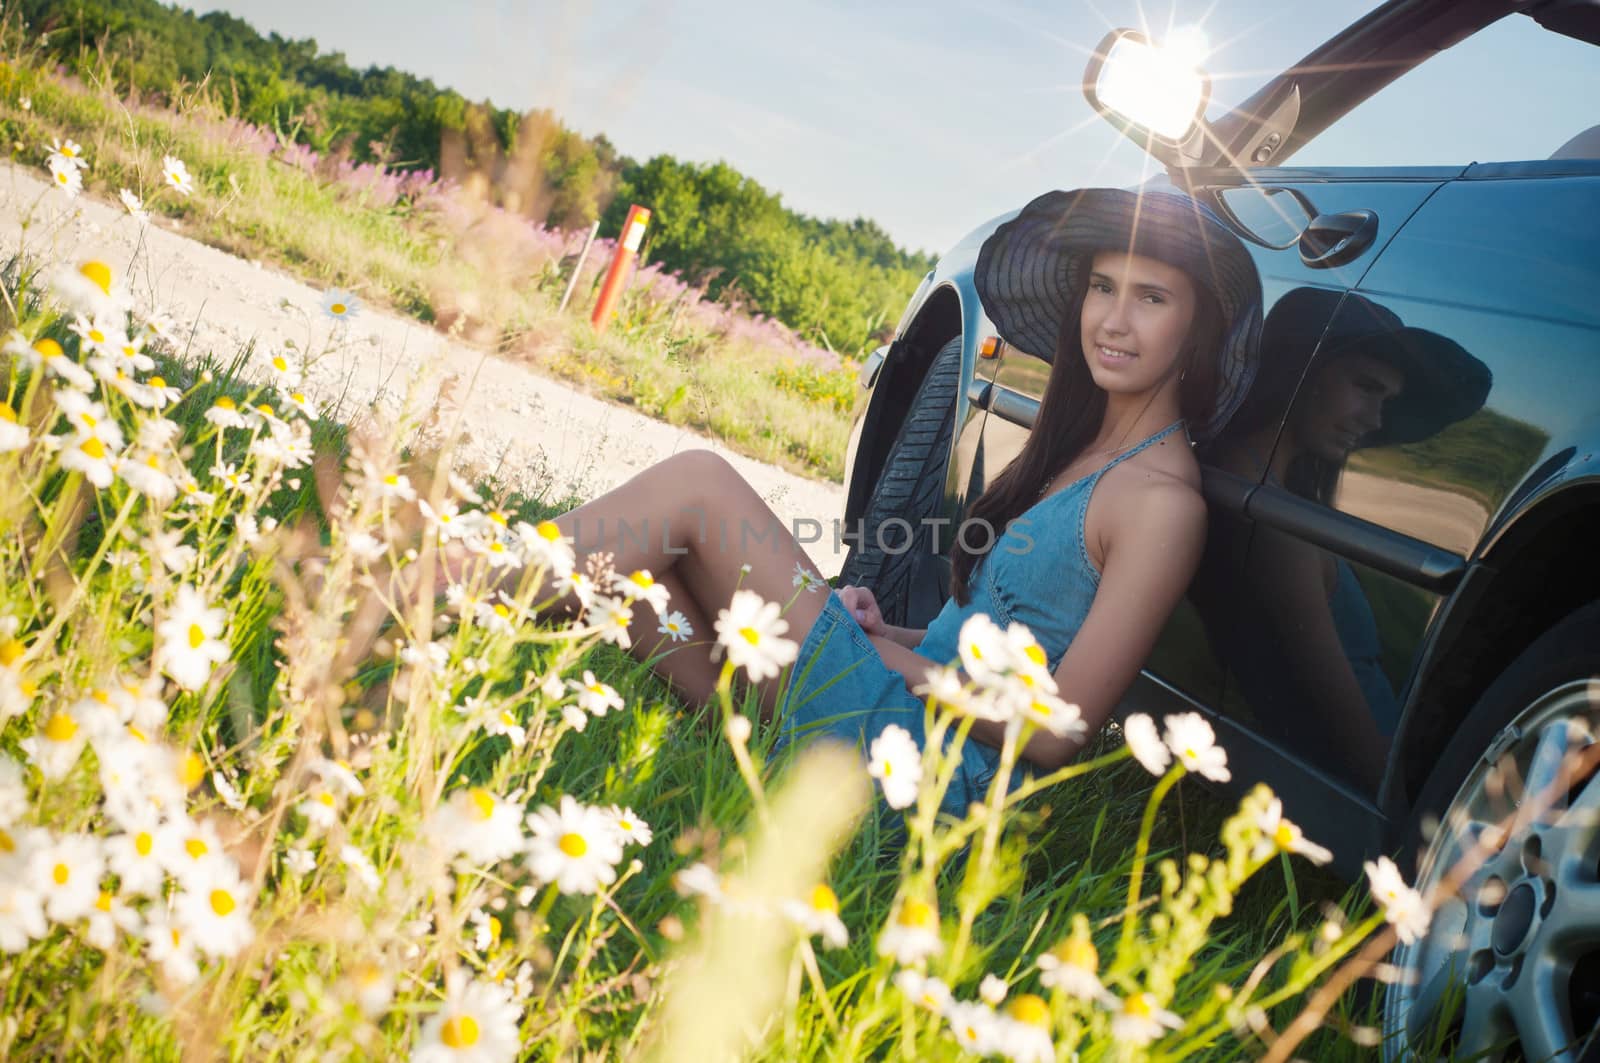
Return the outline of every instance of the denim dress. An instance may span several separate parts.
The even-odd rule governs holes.
[[[1037,502],[1011,523],[971,573],[969,602],[963,607],[951,597],[931,623],[915,652],[936,663],[959,665],[958,635],[967,618],[983,612],[1002,628],[1016,621],[1026,625],[1044,650],[1053,673],[1088,613],[1101,578],[1085,546],[1087,507],[1096,484],[1107,471],[1171,434],[1183,424],[1180,420],[1096,470]],[[903,676],[886,665],[871,641],[834,592],[801,644],[779,712],[778,749],[792,741],[827,737],[858,745],[863,750],[890,724],[902,726],[922,746],[925,742],[925,701],[908,691]],[[971,738],[961,746],[961,763],[940,807],[950,815],[964,815],[969,804],[983,801],[999,765],[999,750]],[[1019,766],[1009,783],[1014,788],[1027,776]]]

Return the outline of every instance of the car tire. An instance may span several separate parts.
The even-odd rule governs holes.
[[[1481,838],[1486,854],[1456,896],[1439,903],[1427,936],[1394,950],[1395,978],[1384,1000],[1385,1057],[1391,1061],[1442,1057],[1576,1061],[1600,1023],[1600,773],[1569,779],[1575,759],[1593,755],[1600,716],[1600,602],[1572,613],[1524,650],[1478,700],[1420,793],[1409,834],[1416,888],[1426,895]],[[1546,791],[1559,795],[1543,812],[1537,799],[1523,809],[1523,797]],[[1423,823],[1438,823],[1425,841]]]
[[[956,400],[961,381],[962,339],[958,336],[939,348],[920,384],[869,499],[861,521],[859,540],[853,543],[841,571],[840,583],[871,588],[887,624],[902,625],[915,618],[909,616],[915,583],[933,557],[935,528],[924,520],[937,515],[943,496],[954,426]],[[948,542],[948,535],[939,538],[941,547]],[[908,528],[889,522],[904,521]]]

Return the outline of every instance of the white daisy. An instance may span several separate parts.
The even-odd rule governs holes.
[[[1172,759],[1171,751],[1162,740],[1151,717],[1143,713],[1130,714],[1124,721],[1122,727],[1127,746],[1142,766],[1153,775],[1159,776],[1164,775]]]
[[[241,429],[247,427],[247,423],[236,402],[225,394],[217,397],[213,405],[204,415],[205,420],[219,427]]]
[[[998,1027],[1000,1051],[1015,1063],[1052,1063],[1056,1058],[1055,1047],[1051,1038],[1051,1017],[1049,1008],[1045,1001],[1035,994],[1023,993],[1015,997],[1007,1006]]]
[[[868,775],[880,781],[886,802],[894,809],[904,809],[915,802],[922,778],[923,767],[921,750],[909,732],[900,726],[891,724],[885,727],[871,743],[869,749]]]
[[[735,592],[728,608],[720,610],[714,626],[718,634],[718,643],[726,649],[729,659],[735,667],[744,668],[752,682],[775,676],[797,656],[799,647],[795,642],[782,637],[790,625],[780,617],[780,605],[763,601],[759,594],[749,590],[740,590]]]
[[[649,824],[636,814],[632,808],[613,805],[605,811],[623,844],[633,844],[646,848],[653,840],[653,832]]]
[[[1010,663],[1011,678],[1029,690],[1055,693],[1058,688],[1050,671],[1047,654],[1026,625],[1014,621],[1005,630],[1006,656]]]
[[[1282,800],[1274,797],[1256,820],[1262,834],[1252,855],[1254,859],[1261,859],[1274,851],[1303,855],[1315,864],[1324,865],[1332,861],[1331,851],[1308,840],[1299,826],[1293,823],[1283,816]]]
[[[807,936],[820,936],[828,948],[841,948],[848,945],[849,934],[840,917],[840,905],[836,894],[828,885],[820,883],[813,887],[806,901],[785,901],[781,909],[787,918],[803,929]]]
[[[604,717],[611,709],[622,710],[625,704],[620,694],[607,684],[598,680],[592,671],[585,670],[582,681],[569,680],[570,687],[578,693],[577,705],[580,709],[597,717]]]
[[[110,892],[101,890],[92,909],[87,915],[88,925],[85,938],[92,946],[107,952],[116,946],[118,931],[135,936],[142,930],[143,920],[138,911],[123,902],[121,898]]]
[[[982,1001],[992,1007],[998,1007],[1005,999],[1009,991],[1009,987],[1006,981],[998,976],[988,972],[980,982],[979,991],[979,996]]]
[[[1082,738],[1087,732],[1087,726],[1077,705],[1065,701],[1055,694],[1042,690],[1036,690],[1024,701],[1020,702],[1021,713],[1024,718],[1031,720],[1058,737]]]
[[[507,737],[514,749],[520,749],[526,741],[526,730],[510,709],[503,708],[488,714],[485,724],[485,730],[491,735]]]
[[[70,199],[75,197],[82,191],[82,170],[71,161],[58,156],[52,156],[48,162],[52,183]]]
[[[876,945],[879,955],[891,956],[902,966],[915,966],[942,950],[937,907],[918,898],[905,898],[899,905],[894,916],[881,932]]]
[[[66,835],[34,848],[29,858],[30,878],[35,889],[42,898],[47,916],[54,922],[66,923],[85,916],[92,910],[100,892],[100,881],[105,875],[105,858],[99,839],[80,835]]]
[[[27,947],[30,941],[44,938],[50,930],[44,913],[43,900],[38,891],[17,869],[7,866],[8,861],[0,853],[0,953],[18,953]],[[6,833],[0,829],[0,837]]]
[[[171,155],[164,155],[162,163],[162,179],[164,183],[182,195],[186,196],[192,193],[194,187],[193,180],[183,161]]]
[[[999,1050],[1000,1040],[1000,1020],[988,1005],[978,1001],[961,1001],[950,1003],[943,1011],[950,1030],[958,1044],[970,1054],[981,1057],[993,1054]]]
[[[424,1022],[411,1057],[411,1063],[510,1063],[518,1058],[521,1049],[519,1027],[523,1008],[512,1001],[506,988],[491,982],[467,979],[456,971],[447,979],[446,998],[442,1007]]]
[[[471,524],[454,501],[447,499],[441,502],[439,508],[435,509],[424,499],[420,499],[417,504],[428,527],[434,530],[441,541],[449,541],[462,538],[470,532]]]
[[[659,617],[665,614],[670,597],[670,592],[666,585],[656,581],[650,571],[640,569],[626,576],[617,576],[613,581],[612,590],[629,600],[646,602]]]
[[[144,813],[124,825],[124,832],[110,836],[104,843],[110,869],[118,878],[120,892],[131,896],[159,897],[165,877],[165,869],[157,842],[162,833],[163,825],[156,810],[147,807]]]
[[[965,711],[971,703],[972,697],[958,669],[944,665],[939,665],[928,669],[926,681],[915,688],[915,692],[931,698],[938,704],[955,711]]]
[[[62,446],[58,459],[63,468],[69,471],[81,473],[88,482],[100,489],[108,487],[115,477],[115,469],[112,463],[118,456],[117,448],[107,443],[108,429],[93,433],[76,433],[69,437],[61,437]],[[120,436],[120,430],[114,434]]]
[[[631,636],[627,626],[633,621],[633,610],[624,600],[604,595],[595,595],[589,607],[589,621],[598,631],[602,639],[615,644],[624,650],[631,646]]]
[[[69,138],[63,141],[59,138],[52,138],[52,142],[48,150],[52,156],[61,158],[68,164],[81,168],[86,168],[87,164],[81,145]]]
[[[563,536],[558,526],[553,521],[542,521],[535,525],[520,520],[513,528],[521,544],[528,564],[554,572],[560,578],[572,573],[575,565],[575,556],[571,540]]]
[[[82,722],[69,709],[59,708],[44,719],[35,734],[23,739],[19,744],[47,781],[58,780],[67,774],[77,762],[81,755],[89,735]]]
[[[344,323],[358,314],[361,309],[361,303],[358,298],[346,290],[335,288],[325,293],[321,302],[321,308],[328,318],[339,323]]]
[[[527,818],[530,831],[526,860],[529,871],[541,883],[555,882],[560,892],[593,894],[616,879],[616,865],[622,860],[622,841],[611,820],[604,811],[581,804],[569,795],[562,795],[558,810],[545,805]]]
[[[158,454],[152,453],[141,457],[130,457],[117,460],[114,465],[117,474],[133,491],[146,497],[156,506],[163,507],[176,497],[177,487],[175,480],[161,466],[161,460]]]
[[[310,420],[315,420],[320,415],[317,406],[302,390],[281,390],[279,396],[284,405]]]
[[[329,788],[346,797],[357,797],[365,795],[365,788],[349,761],[319,757],[309,763],[308,770],[320,776]]]
[[[143,203],[137,195],[127,188],[121,188],[119,192],[119,198],[129,214],[141,223],[149,222],[149,215]]]
[[[388,1011],[395,994],[395,984],[393,976],[384,968],[372,963],[365,963],[349,974],[349,983],[358,1007],[369,1020],[376,1020]]]
[[[660,617],[659,633],[667,637],[673,642],[687,641],[694,634],[692,625],[681,611],[672,611]]]
[[[168,911],[158,906],[147,911],[143,934],[149,959],[160,965],[165,977],[181,985],[191,984],[200,977],[193,938]]]
[[[1389,857],[1381,857],[1377,862],[1365,862],[1364,867],[1372,894],[1383,909],[1387,921],[1394,927],[1399,938],[1404,944],[1411,944],[1427,933],[1432,914],[1426,901],[1419,892],[1407,885],[1398,868]]]
[[[524,847],[525,841],[520,824],[520,810],[483,787],[455,791],[434,815],[432,834],[448,852],[462,855],[475,866],[490,865],[512,856]]]
[[[0,401],[0,453],[16,451],[26,446],[29,440],[29,433],[27,427],[19,423],[18,413],[8,402]]]
[[[315,831],[324,831],[333,827],[338,821],[339,799],[332,791],[325,787],[317,787],[304,799],[297,803],[296,810],[306,820],[309,827]]]
[[[1215,744],[1215,734],[1210,724],[1198,713],[1188,712],[1165,717],[1164,739],[1167,746],[1188,771],[1196,773],[1217,782],[1227,782],[1232,778],[1227,766],[1225,750]]]
[[[356,881],[371,893],[381,892],[383,880],[374,863],[362,850],[351,844],[346,844],[340,847],[339,860],[351,873]]]
[[[408,476],[403,473],[393,471],[368,478],[369,488],[381,499],[408,502],[416,500],[416,492]]]
[[[303,845],[295,845],[287,848],[283,856],[284,865],[292,873],[298,876],[306,876],[316,869],[316,854]]]
[[[809,593],[827,589],[828,583],[819,575],[806,568],[801,562],[797,562],[795,574],[792,581],[793,586],[800,588]]]
[[[915,1005],[936,1014],[943,1014],[952,1003],[952,994],[947,984],[938,977],[923,974],[912,969],[902,969],[894,975],[893,984]]]
[[[3,352],[19,359],[31,369],[43,368],[47,374],[59,378],[78,391],[88,391],[94,387],[94,378],[66,354],[59,342],[49,337],[43,337],[31,342],[20,332],[13,330],[3,346]],[[85,279],[73,274],[77,281],[98,293],[98,289]]]
[[[102,259],[87,259],[75,265],[62,265],[50,276],[50,288],[74,312],[92,316],[124,309],[130,305],[131,297],[108,264]]]
[[[170,818],[164,822],[156,840],[160,860],[170,874],[184,884],[206,881],[210,874],[212,865],[228,859],[221,839],[211,822],[187,819],[179,808],[170,812]]]
[[[1170,1029],[1180,1029],[1184,1024],[1182,1018],[1170,1011],[1159,1008],[1153,995],[1145,992],[1132,994],[1118,1003],[1113,1013],[1111,1025],[1111,1032],[1114,1039],[1129,1045],[1144,1046],[1161,1037]]]
[[[207,683],[215,666],[227,660],[231,651],[222,637],[228,614],[223,609],[210,607],[198,589],[186,585],[180,587],[166,617],[156,628],[160,643],[157,654],[160,669],[186,690],[198,690]]]
[[[582,607],[587,608],[594,600],[596,596],[595,586],[592,580],[582,571],[574,569],[564,575],[558,577],[555,584],[557,589],[564,594],[569,594],[576,598]]]
[[[963,669],[977,683],[984,685],[999,681],[1013,667],[1006,635],[987,614],[979,612],[974,614],[964,622],[958,635],[958,646]]]
[[[1040,981],[1045,987],[1055,989],[1077,999],[1103,1001],[1107,999],[1107,992],[1098,977],[1099,957],[1093,943],[1085,936],[1075,934],[1058,943],[1055,947],[1038,958],[1037,964],[1041,972]]]
[[[295,390],[301,387],[304,377],[303,368],[299,361],[281,352],[270,355],[267,366],[270,383],[281,392]]]
[[[697,862],[672,874],[671,880],[675,890],[682,895],[688,897],[692,896],[703,897],[715,903],[721,902],[725,896],[723,881],[714,869],[702,862]]]

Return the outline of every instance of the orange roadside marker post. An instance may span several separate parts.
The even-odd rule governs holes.
[[[614,313],[625,276],[637,253],[650,218],[650,210],[636,205],[630,205],[614,255],[591,317],[591,323],[597,331],[603,332]]]

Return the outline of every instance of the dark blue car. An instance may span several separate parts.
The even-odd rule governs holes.
[[[1201,450],[1211,524],[1204,563],[1121,711],[1205,713],[1228,749],[1236,786],[1268,782],[1309,835],[1333,850],[1347,875],[1376,853],[1396,853],[1424,892],[1456,873],[1460,894],[1440,901],[1430,936],[1393,957],[1402,974],[1385,993],[1387,1057],[1411,1058],[1408,1042],[1441,1033],[1461,1059],[1586,1059],[1600,1022],[1600,716],[1600,126],[1572,129],[1538,158],[1427,166],[1295,167],[1290,160],[1306,143],[1421,62],[1482,32],[1553,32],[1576,42],[1597,91],[1584,104],[1600,123],[1600,4],[1575,0],[1393,0],[1349,27],[1217,121],[1204,122],[1204,84],[1191,122],[1156,131],[1103,92],[1120,52],[1147,45],[1126,30],[1106,38],[1085,76],[1091,102],[1166,166],[1164,180],[1203,200],[1251,246],[1266,294],[1261,373],[1226,434]],[[890,342],[867,360],[848,460],[846,524],[859,530],[842,581],[873,587],[890,623],[923,627],[947,597],[950,529],[1030,432],[1050,365],[999,342],[971,287],[973,259],[998,217],[954,246],[920,285]],[[1522,100],[1512,56],[1482,76],[1505,79],[1507,107],[1483,122],[1516,122]]]

